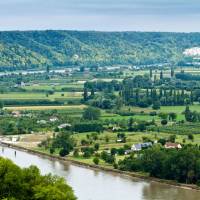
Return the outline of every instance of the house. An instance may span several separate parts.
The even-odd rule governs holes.
[[[117,126],[113,126],[112,129],[113,132],[118,131],[122,130],[121,129],[121,127]]]
[[[52,117],[48,120],[51,122],[54,122],[58,121],[58,118],[56,117]]]
[[[132,150],[129,149],[125,151],[125,155],[127,155],[133,152],[132,151]]]
[[[37,124],[46,124],[48,122],[45,120],[39,120],[38,119]]]
[[[152,143],[151,142],[147,142],[145,143],[141,143],[132,145],[131,150],[134,151],[141,151],[141,150],[152,146]]]
[[[115,141],[118,143],[122,143],[124,140],[121,138],[119,138]]]
[[[181,149],[182,148],[181,144],[168,142],[163,146],[167,149]]]
[[[21,82],[20,86],[23,87],[25,87],[27,85],[23,82]]]
[[[13,111],[12,113],[13,117],[21,117],[21,115],[19,111]]]
[[[69,128],[73,125],[66,123],[64,124],[62,124],[58,126],[59,129],[63,129],[69,127]]]

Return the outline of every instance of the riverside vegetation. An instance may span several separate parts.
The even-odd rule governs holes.
[[[0,198],[4,200],[34,200],[62,200],[77,200],[73,193],[71,187],[66,184],[64,179],[55,176],[49,175],[42,176],[40,173],[38,168],[34,166],[31,166],[28,168],[21,169],[11,161],[0,157]]]

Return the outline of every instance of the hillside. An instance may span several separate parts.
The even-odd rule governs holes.
[[[183,51],[188,48],[200,46],[200,33],[165,33],[131,32],[96,32],[64,31],[29,31],[25,32],[15,31],[9,32],[0,32],[0,68],[3,69],[16,68],[20,69],[31,68],[35,68],[49,66],[55,66],[78,65],[83,64],[88,66],[99,65],[126,64],[148,64],[164,62],[179,62],[183,57]]]

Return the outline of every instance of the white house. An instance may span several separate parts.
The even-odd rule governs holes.
[[[71,127],[73,125],[66,123],[64,124],[62,124],[58,126],[59,129],[68,128],[66,127]]]
[[[58,118],[56,117],[52,117],[48,120],[51,122],[54,122],[58,121]]]
[[[151,147],[152,145],[152,143],[151,142],[147,142],[145,143],[133,144],[131,148],[132,151],[140,151],[145,148]]]
[[[46,124],[48,122],[45,120],[38,120],[37,123],[40,124]]]

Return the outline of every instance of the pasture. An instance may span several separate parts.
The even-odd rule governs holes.
[[[27,99],[35,100],[39,99],[45,100],[49,100],[66,99],[81,99],[82,97],[82,92],[56,92],[52,94],[48,94],[48,95],[44,92],[10,92],[8,93],[1,93],[0,96],[0,100],[29,100]]]

